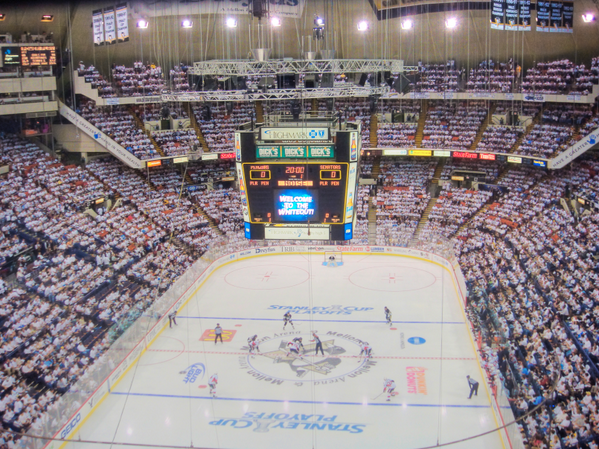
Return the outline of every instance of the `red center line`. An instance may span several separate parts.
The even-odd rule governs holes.
[[[372,356],[371,359],[388,359],[433,360],[476,360],[472,357],[425,357],[381,356]],[[236,352],[214,351],[198,351],[186,350],[185,353],[210,354],[240,355],[248,355],[248,352]],[[177,352],[181,353],[181,350],[159,349],[148,349],[147,352]],[[344,356],[340,356],[336,355],[330,357],[339,358],[347,358],[349,359],[359,357],[357,356],[348,355]]]

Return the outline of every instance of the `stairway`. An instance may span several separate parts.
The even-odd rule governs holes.
[[[504,168],[497,178],[494,183],[499,186],[499,182],[505,178],[510,171],[512,165],[506,164]]]
[[[417,129],[415,136],[415,145],[418,149],[422,147],[422,141],[424,136],[423,133],[424,125],[425,125],[428,108],[428,100],[423,100],[419,117]]]
[[[420,220],[415,232],[411,240],[411,244],[412,243],[417,241],[420,233],[425,226],[428,220],[428,216],[439,198],[433,197],[429,201],[426,208],[423,213]]]
[[[543,104],[538,114],[534,117],[530,125],[528,125],[525,131],[517,140],[507,153],[515,153],[527,135],[531,132],[535,125],[541,123],[544,108]]]
[[[256,122],[259,123],[263,123],[264,121],[264,111],[263,106],[261,101],[256,101],[255,103],[256,117]]]
[[[371,116],[370,123],[370,148],[377,148],[378,144],[378,117],[375,113]]]
[[[481,140],[484,133],[492,119],[492,117],[496,109],[496,103],[493,102],[490,107],[487,115],[485,119],[481,125],[473,142],[469,149],[471,151],[475,151],[478,145]]]
[[[143,122],[137,115],[134,110],[132,106],[129,106],[128,109],[129,113],[133,116],[138,128],[142,130],[147,136],[150,140],[152,144],[160,156],[166,157],[166,155],[151,135],[151,134],[145,127]]]
[[[377,245],[376,225],[377,227],[376,220],[376,206],[375,202],[377,197],[371,196],[369,198],[368,221],[368,245]]]
[[[439,158],[433,177],[431,181],[432,184],[439,184],[439,181],[443,171],[443,169],[446,163],[447,159],[448,158]]]
[[[371,178],[377,180],[380,173],[380,168],[381,156],[377,154],[377,155],[374,156],[372,169]]]
[[[208,152],[210,151],[207,143],[204,137],[198,124],[197,120],[189,103],[187,103],[187,112],[190,119],[190,123],[192,127],[195,131],[197,135],[203,151]]]
[[[189,199],[192,200],[192,203],[194,207],[201,216],[207,220],[211,229],[218,235],[224,235],[224,234],[218,227],[218,226],[212,217],[205,212],[203,208],[190,197]]]

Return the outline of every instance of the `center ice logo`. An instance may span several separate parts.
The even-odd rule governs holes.
[[[272,337],[267,336],[257,341],[261,352],[253,356],[247,355],[239,356],[240,367],[258,380],[263,380],[273,384],[281,384],[286,381],[290,381],[301,387],[306,382],[317,384],[324,384],[338,382],[344,382],[348,379],[369,371],[377,363],[371,359],[359,358],[361,340],[350,335],[330,331],[319,335],[324,353],[316,355],[316,343],[309,341],[313,339],[312,334],[299,331],[277,333]],[[288,352],[287,344],[298,336],[303,338],[303,348],[299,347],[301,356]],[[247,346],[243,346],[242,350],[248,350]]]

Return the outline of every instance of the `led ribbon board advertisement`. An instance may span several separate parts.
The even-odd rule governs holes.
[[[275,218],[280,222],[293,222],[318,221],[318,216],[317,212],[318,210],[317,197],[318,193],[314,191],[309,191],[305,189],[287,189],[283,190],[275,190]]]

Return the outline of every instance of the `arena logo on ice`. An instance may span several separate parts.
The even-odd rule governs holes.
[[[267,308],[273,310],[285,310],[297,315],[306,314],[336,315],[350,315],[355,312],[366,312],[374,309],[370,307],[344,306],[340,305],[336,305],[324,307],[290,306],[272,305]]]
[[[344,382],[367,372],[377,364],[375,360],[359,357],[362,340],[347,334],[330,331],[319,335],[324,355],[320,352],[316,355],[316,343],[310,333],[296,330],[263,337],[257,340],[260,351],[253,355],[248,354],[239,357],[240,368],[256,379],[279,385],[287,381],[292,382],[299,387],[306,383],[311,383],[315,385]],[[293,353],[288,353],[288,343],[298,337],[302,337],[303,345],[300,349],[301,356]],[[247,345],[240,349],[247,350]]]
[[[352,434],[362,433],[367,426],[364,424],[346,423],[337,421],[337,415],[328,416],[326,415],[312,414],[308,415],[304,414],[270,413],[247,412],[240,418],[233,419],[227,418],[222,418],[211,422],[208,424],[215,426],[231,427],[237,429],[250,429],[254,432],[266,433],[272,429],[295,430],[303,430],[342,431],[348,432]]]

